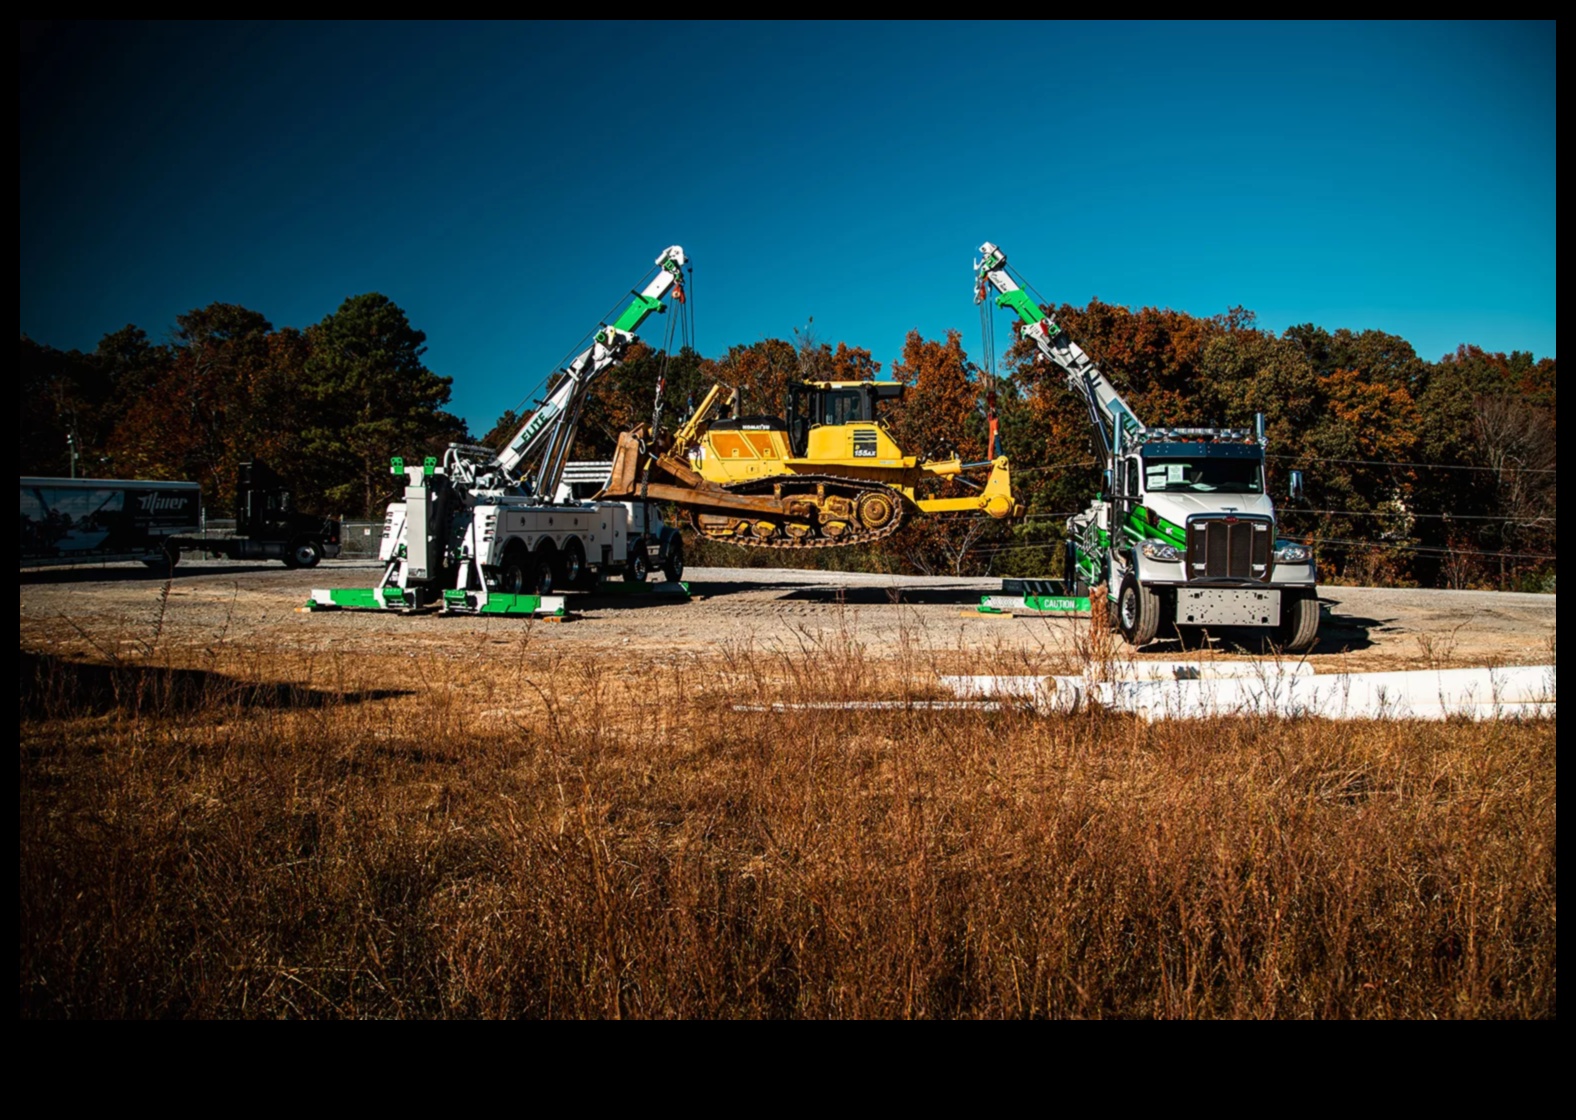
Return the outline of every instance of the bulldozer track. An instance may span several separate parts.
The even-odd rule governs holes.
[[[837,537],[814,536],[794,538],[784,534],[767,539],[757,537],[712,533],[701,526],[699,512],[691,511],[690,518],[693,528],[705,538],[744,547],[786,551],[863,545],[886,538],[896,532],[905,521],[908,511],[906,501],[901,493],[885,485],[831,475],[793,475],[786,479],[780,476],[727,485],[725,490],[741,494],[772,493],[778,485],[784,485],[785,495],[799,489],[821,485],[833,486],[856,497],[864,493],[880,493],[892,500],[894,513],[886,525],[872,531],[852,524],[849,532]]]

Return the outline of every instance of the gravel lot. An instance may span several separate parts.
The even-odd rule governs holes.
[[[694,597],[688,602],[639,597],[570,594],[573,617],[558,625],[508,618],[303,611],[312,588],[372,586],[381,572],[375,561],[333,560],[306,572],[280,566],[187,560],[169,583],[139,564],[23,571],[21,581],[21,648],[102,657],[158,646],[230,644],[387,655],[391,648],[443,650],[452,657],[530,632],[532,642],[558,643],[567,652],[611,653],[645,663],[741,648],[791,652],[832,642],[857,644],[871,659],[910,656],[917,650],[954,669],[963,666],[1043,665],[1046,672],[1088,647],[1088,620],[978,615],[979,595],[1000,590],[1000,580],[694,567],[685,575]],[[1309,657],[1319,671],[1553,662],[1556,596],[1485,592],[1329,587],[1320,589],[1325,615],[1319,643]],[[1182,653],[1176,643],[1158,642],[1144,656],[1175,658]],[[1240,646],[1220,644],[1198,656],[1251,656]]]

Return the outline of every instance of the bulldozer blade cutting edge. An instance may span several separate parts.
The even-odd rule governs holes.
[[[412,606],[413,600],[401,588],[384,588],[314,589],[306,605],[309,610],[405,610]]]
[[[981,601],[978,609],[979,613],[1010,613],[1030,612],[1041,614],[1054,614],[1070,616],[1089,615],[1091,608],[1089,597],[1036,595],[1020,596],[996,595],[981,595]]]

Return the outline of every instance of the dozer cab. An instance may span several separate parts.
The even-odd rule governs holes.
[[[967,464],[957,457],[924,460],[906,453],[879,419],[880,404],[901,399],[906,385],[892,381],[812,381],[790,384],[785,417],[734,415],[737,392],[718,384],[666,444],[654,444],[644,425],[620,435],[605,498],[673,502],[689,513],[696,531],[709,538],[751,547],[800,548],[864,544],[895,533],[912,509],[927,513],[978,513],[997,518],[1017,517],[1022,511],[1012,494],[1007,457]],[[957,498],[921,497],[919,491],[926,478],[954,478],[975,493]],[[989,470],[983,484],[966,476]]]

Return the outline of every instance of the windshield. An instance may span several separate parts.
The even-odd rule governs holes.
[[[1261,463],[1255,458],[1209,458],[1144,459],[1145,492],[1210,492],[1256,494],[1263,493]]]

